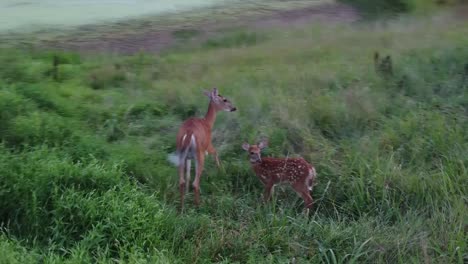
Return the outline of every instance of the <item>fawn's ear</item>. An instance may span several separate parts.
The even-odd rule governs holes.
[[[249,150],[250,146],[248,143],[243,143],[242,146],[243,149],[247,151]]]
[[[258,144],[258,147],[261,149],[263,149],[267,147],[268,145],[268,141],[264,139],[265,140],[261,140]]]

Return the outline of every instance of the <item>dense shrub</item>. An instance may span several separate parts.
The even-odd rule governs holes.
[[[357,6],[366,13],[376,15],[380,15],[386,13],[392,13],[405,12],[410,11],[410,0],[348,0],[345,1]]]
[[[452,0],[340,0],[343,2],[351,4],[357,7],[363,14],[374,17],[385,15],[410,12],[415,11],[426,11],[435,7],[441,5],[453,4],[462,1]]]

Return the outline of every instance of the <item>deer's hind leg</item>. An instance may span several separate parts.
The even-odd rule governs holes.
[[[293,184],[293,186],[292,186],[297,193],[303,198],[305,207],[308,209],[312,209],[313,205],[313,200],[310,194],[310,192],[308,186],[303,183],[300,182]]]
[[[205,157],[203,152],[198,151],[196,155],[196,168],[195,166],[196,173],[195,178],[193,184],[195,196],[195,205],[198,206],[199,206],[200,202],[200,184],[201,176],[203,171],[204,165],[204,161]]]
[[[179,188],[181,200],[181,209],[183,209],[184,205],[184,198],[186,186],[185,175],[186,163],[184,160],[182,163],[181,161],[178,168],[179,178]]]

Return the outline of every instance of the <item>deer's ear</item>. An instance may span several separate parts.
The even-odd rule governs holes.
[[[210,98],[212,97],[212,92],[204,90],[206,91],[202,92],[204,93],[204,95]]]
[[[263,149],[267,147],[268,145],[268,141],[264,139],[265,140],[261,140],[258,144],[258,147],[261,149]]]
[[[249,150],[250,146],[248,143],[243,143],[242,146],[243,149],[247,151]]]
[[[217,88],[213,88],[212,92],[212,96],[215,97],[216,97],[220,94],[218,94],[218,89]]]

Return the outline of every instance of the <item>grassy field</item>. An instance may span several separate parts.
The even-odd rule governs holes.
[[[447,11],[424,17],[403,17],[388,21],[363,22],[352,25],[306,25],[289,30],[245,31],[227,31],[194,47],[176,49],[157,55],[141,53],[131,56],[110,55],[82,56],[74,53],[1,49],[0,54],[0,263],[381,263],[463,263],[467,261],[468,194],[468,23]],[[175,134],[182,120],[193,115],[204,115],[208,101],[202,90],[218,87],[222,95],[230,98],[238,109],[236,113],[219,113],[214,132],[214,145],[219,151],[223,169],[217,170],[212,157],[208,158],[201,184],[202,206],[195,210],[192,195],[188,195],[187,209],[182,215],[178,213],[177,171],[167,161],[167,155],[175,150]],[[308,216],[302,214],[302,200],[289,188],[277,187],[273,202],[267,206],[261,203],[262,186],[251,170],[241,145],[243,141],[253,142],[262,137],[271,139],[266,156],[301,155],[316,166],[319,184],[314,188],[315,210]],[[373,65],[375,51],[392,57],[392,69]]]
[[[73,5],[58,4],[59,10],[50,7],[44,8],[50,13],[40,15],[35,5],[17,6],[11,6],[20,10],[10,10],[10,5],[0,5],[0,12],[8,15],[0,18],[0,44],[0,48],[11,48],[39,46],[43,49],[49,49],[53,47],[61,47],[65,44],[72,45],[76,43],[99,41],[106,39],[139,39],[143,36],[153,36],[162,32],[175,32],[175,37],[184,41],[203,32],[203,28],[208,26],[212,28],[220,23],[226,26],[238,27],[239,22],[258,17],[268,16],[282,11],[298,9],[337,3],[332,0],[291,0],[287,1],[275,0],[251,0],[247,1],[227,0],[212,0],[213,4],[191,9],[185,11],[171,12],[165,9],[159,11],[154,9],[162,6],[149,3],[149,8],[144,5],[139,10],[144,13],[137,15],[132,15],[125,11],[105,14],[90,12],[76,12]],[[85,2],[80,8],[94,10],[96,4]],[[111,6],[112,10],[119,10],[127,4],[114,1],[115,6]],[[28,26],[29,20],[40,20],[32,26]],[[114,51],[110,48],[106,48],[107,54]],[[30,16],[22,16],[18,14],[32,13]],[[61,15],[52,15],[53,11]],[[101,43],[97,46],[106,46]],[[193,3],[200,2],[204,1],[194,1]]]

